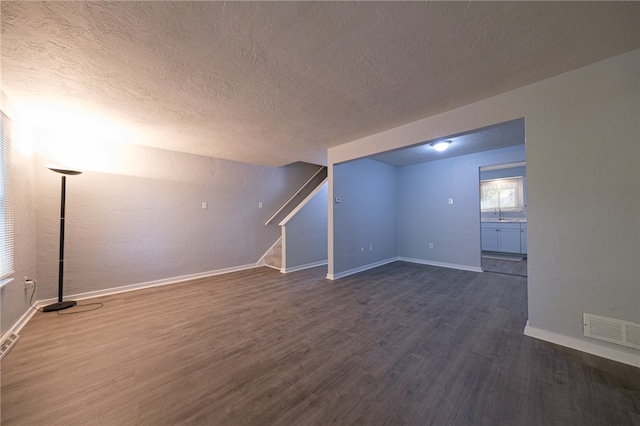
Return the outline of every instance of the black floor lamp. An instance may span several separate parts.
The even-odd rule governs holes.
[[[55,172],[62,174],[61,193],[60,233],[59,252],[59,265],[58,288],[58,302],[43,307],[43,312],[49,312],[63,310],[77,305],[75,301],[63,301],[63,281],[64,259],[64,241],[65,219],[65,203],[66,181],[66,175],[77,175],[81,173],[80,171],[73,170],[53,165],[49,165],[46,167]]]

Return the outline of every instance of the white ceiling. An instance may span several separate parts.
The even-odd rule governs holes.
[[[640,4],[635,2],[182,2],[2,2],[2,89],[15,104],[47,104],[71,106],[136,130],[137,137],[132,142],[172,150],[278,167],[296,161],[325,163],[328,148],[522,86],[640,47]]]
[[[468,132],[444,137],[418,145],[371,156],[369,158],[394,166],[403,166],[475,153],[489,150],[525,144],[525,120],[521,118]],[[442,140],[447,140],[451,142],[447,150],[439,153],[429,144]]]

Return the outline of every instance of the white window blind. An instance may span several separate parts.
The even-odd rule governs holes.
[[[481,181],[481,211],[490,211],[495,209],[508,210],[517,210],[522,208],[523,201],[522,186],[522,177],[508,178]]]
[[[13,253],[14,245],[13,216],[13,200],[11,190],[11,123],[8,117],[3,113],[1,113],[0,126],[0,130],[2,145],[0,163],[0,224],[1,228],[0,239],[0,286],[9,281],[14,271],[14,257]]]

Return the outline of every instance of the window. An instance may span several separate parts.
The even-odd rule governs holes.
[[[2,146],[0,153],[0,225],[0,287],[9,282],[14,271],[13,246],[13,206],[11,190],[11,134],[10,121],[6,115],[0,112],[0,131]]]
[[[499,209],[504,211],[515,210],[520,210],[523,204],[522,177],[497,179],[481,181],[481,211],[492,211]]]

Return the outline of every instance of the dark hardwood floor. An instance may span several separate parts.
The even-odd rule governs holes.
[[[101,302],[105,305],[96,311],[67,315],[37,313],[21,332],[21,339],[2,363],[1,425],[328,425],[627,425],[640,424],[640,369],[523,336],[527,316],[526,278],[494,273],[478,273],[397,262],[333,282],[324,279],[325,267],[283,275],[267,267],[190,282],[104,297],[79,303]]]
[[[525,256],[503,255],[483,252],[482,263],[482,267],[484,271],[489,272],[508,274],[527,277],[527,257]]]

